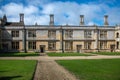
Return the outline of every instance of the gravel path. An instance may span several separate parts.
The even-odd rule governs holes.
[[[109,59],[120,58],[120,55],[115,55],[117,56],[113,55],[114,56],[110,55],[97,55],[95,56],[71,56],[67,57],[69,56],[65,57],[56,57],[42,56],[38,56],[34,57],[36,56],[32,57],[0,57],[0,60],[8,59],[9,60],[16,60],[14,59],[21,60],[41,60],[39,61],[45,60],[43,61],[47,60],[45,61],[52,60],[65,60],[78,59]]]
[[[38,63],[36,71],[34,78],[34,80],[77,80],[75,76],[71,74],[66,70],[62,67],[58,65],[55,61],[52,60],[48,61],[44,60],[46,61],[38,61]]]

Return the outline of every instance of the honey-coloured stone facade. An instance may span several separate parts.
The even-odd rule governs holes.
[[[20,14],[20,22],[7,22],[7,19],[3,20],[5,18],[1,18],[0,21],[1,21],[0,26],[0,51],[3,52],[76,52],[80,53],[85,52],[119,52],[120,50],[120,27],[119,25],[115,26],[110,26],[107,20],[108,16],[106,15],[105,14],[104,20],[104,24],[103,26],[99,26],[95,25],[89,26],[84,24],[84,15],[81,15],[80,18],[81,18],[80,25],[55,25],[54,22],[54,16],[52,13],[50,16],[50,21],[49,25],[36,25],[38,24],[32,25],[25,25],[24,22],[24,14]]]

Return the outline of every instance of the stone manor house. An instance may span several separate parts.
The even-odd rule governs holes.
[[[108,16],[106,14],[104,17],[104,24],[103,26],[99,26],[95,25],[89,26],[84,24],[84,15],[80,15],[80,25],[54,25],[54,15],[52,14],[50,14],[50,20],[49,25],[36,25],[38,24],[32,25],[25,25],[24,22],[24,14],[22,13],[20,13],[20,21],[18,22],[8,22],[5,14],[1,19],[0,17],[0,52],[42,52],[80,52],[103,52],[107,51],[110,52],[114,52],[120,51],[120,26],[110,26],[107,19],[108,19]]]

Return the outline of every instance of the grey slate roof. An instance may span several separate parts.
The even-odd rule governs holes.
[[[23,26],[24,24],[25,23],[17,22],[6,22],[5,26]]]

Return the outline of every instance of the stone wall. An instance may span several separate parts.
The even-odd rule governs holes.
[[[54,27],[44,26],[46,27],[42,26],[43,27],[39,26],[35,27],[36,26],[31,27],[33,26],[27,26],[26,28],[25,26],[26,32],[26,45],[27,51],[40,51],[40,46],[45,46],[45,52],[62,52],[62,43],[63,41],[64,50],[65,52],[65,45],[64,41],[66,40],[68,41],[72,41],[73,43],[73,47],[72,52],[76,52],[78,51],[77,48],[78,45],[81,45],[81,52],[96,52],[98,49],[98,42],[100,41],[97,41],[102,39],[100,39],[99,30],[106,30],[107,32],[107,38],[103,40],[106,41],[107,41],[107,50],[98,50],[101,51],[110,51],[110,45],[115,45],[116,47],[116,41],[120,41],[120,39],[117,39],[115,36],[116,33],[119,32],[120,32],[119,30],[114,30],[116,29],[112,27],[110,28],[111,27],[101,28],[102,27],[97,28],[92,26],[90,27],[84,27],[86,26],[80,27],[76,27],[72,26],[68,27],[63,26],[62,28],[60,26]],[[19,45],[20,45],[19,51],[23,51],[24,49],[23,44],[24,46],[23,40],[24,36],[23,31],[23,27],[19,27],[17,28],[13,26],[14,27],[7,27],[7,25],[3,31],[3,40],[5,40],[1,43],[8,44],[8,49],[11,50],[12,50],[11,47],[11,42],[14,41],[19,41]],[[64,32],[63,33],[64,35],[62,35],[61,29],[64,31],[70,29],[74,31],[73,32],[72,38],[65,38],[65,36]],[[56,50],[53,51],[49,50],[48,49],[48,42],[50,41],[55,41],[56,43]],[[34,50],[29,50],[28,47],[28,41],[35,41],[36,43],[36,49]],[[52,39],[51,40],[48,36],[48,30],[56,30],[56,38]],[[14,28],[14,30],[19,30],[20,36],[17,38],[12,38],[11,33],[11,32]],[[36,32],[36,37],[32,38],[28,38],[28,30],[35,30]],[[92,37],[88,39],[84,37],[84,31],[86,30],[91,30]],[[86,50],[84,47],[84,42],[87,41],[91,41],[91,48],[90,50]],[[118,50],[117,50],[115,51],[120,51]],[[63,36],[63,40],[62,37]]]

